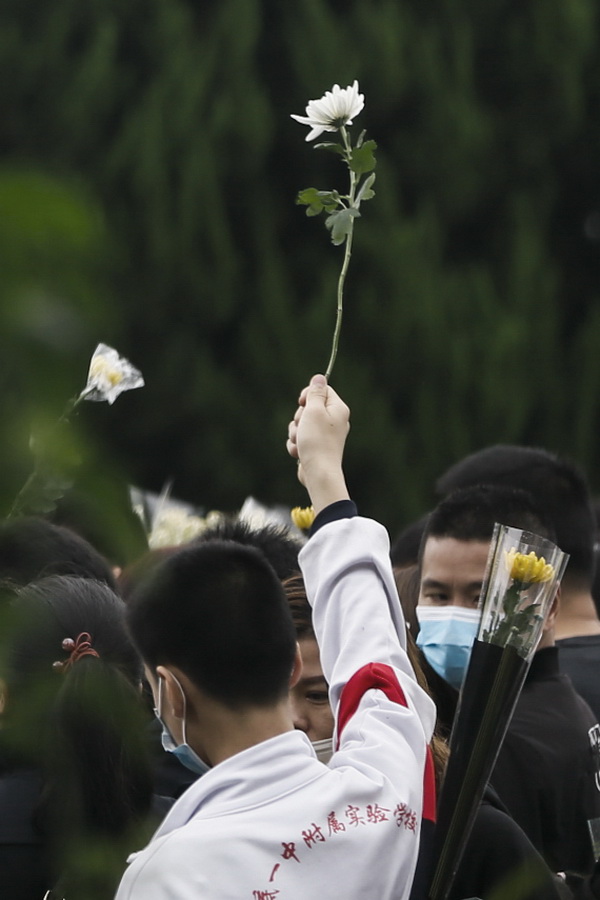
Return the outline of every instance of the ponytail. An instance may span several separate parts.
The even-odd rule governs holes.
[[[55,676],[64,679],[55,697],[48,724],[49,732],[43,764],[44,786],[40,813],[54,857],[67,881],[80,880],[76,873],[83,863],[87,878],[98,867],[108,882],[119,878],[133,843],[146,839],[139,834],[150,810],[152,783],[144,719],[139,695],[115,665],[90,655],[86,655]],[[93,856],[99,865],[93,866]],[[115,864],[120,868],[114,873]]]

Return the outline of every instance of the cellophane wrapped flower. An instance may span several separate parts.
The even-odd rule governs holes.
[[[71,416],[82,401],[106,401],[111,405],[122,392],[144,386],[144,380],[140,372],[126,359],[120,356],[116,350],[100,342],[91,359],[86,386],[81,392],[69,400],[59,418],[41,435],[33,434],[29,444],[34,457],[34,469],[18,493],[8,513],[8,518],[24,515],[44,514],[54,510],[57,503],[73,485],[73,473],[81,461],[69,446],[70,440],[66,435]]]
[[[144,380],[141,372],[115,350],[107,345],[99,343],[91,359],[86,386],[79,396],[78,400],[86,400],[100,402],[105,401],[112,405],[121,393],[144,386]]]
[[[512,646],[524,659],[530,659],[537,646],[548,611],[555,596],[569,557],[552,542],[529,532],[496,523],[488,563],[488,567],[482,591],[482,617],[479,635],[480,640],[502,646]]]
[[[448,900],[485,788],[490,777],[536,648],[569,557],[552,542],[527,531],[495,524],[482,591],[482,615],[478,637],[474,643],[451,734],[450,755],[438,805],[433,857],[436,861],[428,896],[429,900]]]

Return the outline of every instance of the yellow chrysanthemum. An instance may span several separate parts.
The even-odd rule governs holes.
[[[311,506],[306,508],[298,507],[293,508],[290,513],[293,524],[301,530],[308,530],[314,521],[315,517],[314,508]]]
[[[513,548],[506,553],[506,558],[507,566],[513,579],[525,583],[540,583],[550,581],[554,575],[554,568],[551,564],[547,563],[544,557],[539,557],[532,551],[528,554],[524,554],[519,552]]]

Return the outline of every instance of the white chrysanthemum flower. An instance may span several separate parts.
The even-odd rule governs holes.
[[[244,522],[253,530],[258,530],[267,526],[283,526],[287,527],[289,524],[289,517],[287,511],[284,507],[268,507],[264,505],[251,496],[248,496],[245,500],[237,515],[238,520]]]
[[[361,112],[364,106],[364,95],[358,93],[358,82],[356,79],[352,85],[342,89],[336,84],[319,99],[309,101],[306,110],[306,116],[290,115],[301,124],[309,126],[311,130],[305,140],[310,141],[320,136],[324,131],[331,132],[337,131],[341,126],[352,125],[352,119]]]
[[[148,540],[151,549],[163,547],[184,545],[201,535],[205,530],[218,524],[223,520],[222,514],[215,512],[211,512],[204,518],[191,514],[181,507],[170,507],[162,510],[158,513],[151,530]]]
[[[137,369],[126,359],[120,356],[116,350],[100,342],[91,359],[87,382],[86,386],[79,396],[78,400],[106,401],[111,405],[122,392],[144,386],[144,380],[141,372]]]

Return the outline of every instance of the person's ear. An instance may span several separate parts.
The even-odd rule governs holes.
[[[553,629],[555,625],[560,605],[561,588],[559,584],[545,621],[543,631],[545,633]]]
[[[291,674],[289,684],[289,689],[292,689],[299,681],[302,674],[303,665],[299,643],[296,643],[296,650],[294,659],[294,663]]]
[[[0,715],[4,713],[6,706],[8,691],[6,682],[2,679],[0,679]]]
[[[170,670],[162,666],[157,666],[156,671],[157,677],[163,680],[163,685],[162,691],[163,695],[163,703],[167,704],[171,712],[175,718],[183,719],[185,714],[185,702],[182,690],[177,680]]]

